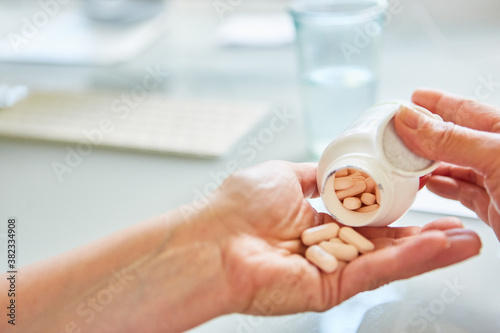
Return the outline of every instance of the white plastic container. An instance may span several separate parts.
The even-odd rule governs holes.
[[[397,101],[391,101],[376,105],[368,110],[344,132],[325,149],[319,162],[317,174],[317,183],[321,197],[329,213],[338,221],[343,224],[356,227],[363,226],[386,226],[395,221],[407,212],[414,200],[419,188],[419,178],[435,170],[440,163],[422,158],[410,151],[396,133],[393,118],[402,106],[409,107],[438,119],[442,119],[425,109],[407,102]],[[335,173],[344,169],[353,169],[358,170],[370,176],[375,180],[379,193],[378,208],[371,212],[363,213],[346,209],[338,198],[334,188]]]

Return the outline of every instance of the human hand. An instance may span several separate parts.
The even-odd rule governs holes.
[[[226,230],[220,239],[226,279],[232,296],[232,311],[257,315],[272,315],[311,311],[322,311],[330,308],[360,292],[377,288],[391,281],[403,279],[464,260],[478,253],[481,245],[478,237],[474,232],[462,229],[461,221],[453,218],[445,218],[431,223],[423,227],[387,227],[379,228],[367,227],[355,229],[375,244],[375,251],[361,256],[348,263],[342,262],[334,273],[323,273],[300,254],[305,248],[290,249],[290,243],[298,240],[305,229],[324,223],[335,223],[329,215],[316,212],[306,199],[317,195],[316,178],[316,166],[312,164],[296,164],[284,162],[269,162],[235,173],[225,181],[211,200],[211,210],[217,221],[225,226],[217,230]]]
[[[417,90],[413,95],[413,102],[442,117],[447,122],[443,123],[427,117],[423,117],[409,109],[405,109],[396,116],[395,123],[397,131],[407,146],[417,154],[427,158],[445,162],[432,175],[428,180],[427,187],[433,192],[443,197],[459,201],[465,206],[476,212],[479,218],[491,226],[500,240],[500,109],[493,106],[435,90]]]
[[[447,218],[431,223],[424,227],[390,228],[360,228],[356,229],[375,244],[375,251],[363,255],[348,263],[340,262],[335,273],[323,273],[300,254],[304,249],[297,245],[301,232],[310,227],[334,221],[327,215],[317,213],[305,198],[317,195],[316,165],[281,162],[269,162],[233,174],[206,200],[171,211],[55,257],[22,267],[23,291],[20,296],[24,314],[15,327],[22,332],[66,332],[70,331],[103,332],[143,331],[150,332],[181,332],[221,315],[236,312],[261,315],[270,315],[325,310],[360,292],[378,287],[393,280],[405,278],[464,260],[478,253],[481,245],[476,233],[462,229],[459,220]],[[5,321],[0,324],[1,332],[12,326]],[[10,304],[5,293],[0,299],[0,304]],[[9,280],[3,278],[0,287],[8,289]]]

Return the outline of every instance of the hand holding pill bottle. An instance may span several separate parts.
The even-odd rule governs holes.
[[[429,117],[423,117],[409,109],[398,114],[395,119],[396,130],[407,146],[417,154],[429,159],[438,159],[443,162],[428,180],[427,187],[430,191],[446,198],[460,201],[463,205],[476,212],[479,218],[491,226],[500,240],[500,108],[452,94],[436,90],[424,89],[419,89],[412,95],[412,101],[444,119],[445,123],[438,122]]]
[[[392,101],[379,104],[369,109],[362,115],[344,132],[325,149],[318,165],[317,182],[321,197],[329,213],[338,221],[346,225],[357,227],[362,226],[386,226],[398,219],[409,209],[414,200],[420,185],[419,179],[437,168],[439,163],[419,156],[410,151],[396,133],[394,125],[394,117],[401,109],[410,108],[426,116],[441,121],[440,117],[431,113],[425,109],[407,102]]]

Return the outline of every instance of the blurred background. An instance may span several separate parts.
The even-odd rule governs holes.
[[[2,83],[13,84],[24,84],[37,88],[65,89],[100,88],[126,86],[141,78],[143,69],[148,65],[160,65],[172,75],[161,87],[162,92],[173,95],[205,96],[235,99],[270,99],[287,102],[294,98],[295,67],[290,22],[286,18],[288,1],[280,0],[267,1],[245,0],[236,1],[214,0],[157,1],[153,0],[71,0],[65,1],[1,0],[0,5],[2,43],[0,52]],[[498,53],[497,20],[500,4],[492,0],[480,0],[473,3],[463,0],[420,1],[392,0],[398,14],[392,16],[385,33],[385,51],[382,61],[383,78],[379,98],[407,97],[417,84],[436,86],[470,96],[477,83],[470,79],[490,71],[495,67],[493,61]],[[449,80],[443,72],[451,69],[455,72],[456,80]],[[395,74],[409,78],[391,86]],[[410,54],[421,61],[408,63],[402,59]],[[106,44],[111,44],[116,50],[109,50]],[[262,91],[257,93],[256,79]],[[455,86],[449,86],[449,81],[453,81]]]
[[[12,216],[18,217],[19,261],[23,265],[60,253],[191,201],[212,190],[236,167],[241,168],[271,159],[281,159],[299,162],[314,160],[307,153],[303,128],[292,22],[287,10],[289,1],[225,0],[39,0],[0,0],[0,85],[4,101],[22,98],[24,89],[13,93],[12,87],[26,86],[30,92],[57,91],[64,95],[68,93],[105,92],[113,98],[132,93],[152,71],[158,80],[148,94],[187,101],[238,103],[239,107],[257,104],[268,106],[269,111],[236,139],[225,153],[215,158],[202,158],[180,154],[150,153],[127,149],[92,147],[91,151],[68,163],[68,152],[78,150],[75,143],[15,138],[5,130],[0,140],[0,217],[3,221]],[[481,256],[465,263],[405,281],[393,283],[376,291],[362,294],[323,314],[303,314],[274,318],[234,315],[222,317],[193,330],[200,332],[500,332],[497,307],[500,291],[498,286],[500,247],[492,232],[471,214],[446,201],[441,206],[452,207],[443,211],[425,204],[412,210],[397,225],[421,225],[445,214],[461,216],[467,226],[480,233],[484,246]],[[392,13],[384,33],[377,100],[410,98],[413,90],[421,86],[438,88],[500,106],[500,2],[493,0],[447,0],[431,1],[391,0]],[[452,303],[440,302],[440,294],[457,280],[462,287]],[[285,124],[280,131],[265,132],[274,116]],[[54,166],[59,163],[70,167],[61,178]],[[422,311],[432,314],[426,318]]]

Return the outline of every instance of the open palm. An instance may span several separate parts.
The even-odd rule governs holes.
[[[481,245],[478,236],[471,231],[462,229],[461,222],[453,218],[445,218],[431,223],[422,228],[416,227],[395,228],[391,227],[376,228],[366,227],[356,229],[376,245],[376,251],[363,255],[348,263],[340,262],[339,268],[333,273],[323,273],[303,257],[303,247],[289,245],[297,243],[303,230],[324,223],[336,223],[329,215],[318,213],[309,203],[307,198],[317,196],[316,179],[316,166],[312,164],[297,164],[276,161],[265,163],[230,176],[215,195],[213,199],[215,212],[225,212],[219,219],[227,232],[222,236],[223,252],[227,278],[234,297],[235,311],[248,314],[265,315],[287,314],[303,311],[319,311],[328,309],[362,291],[373,289],[394,280],[406,278],[461,261],[477,254]]]

